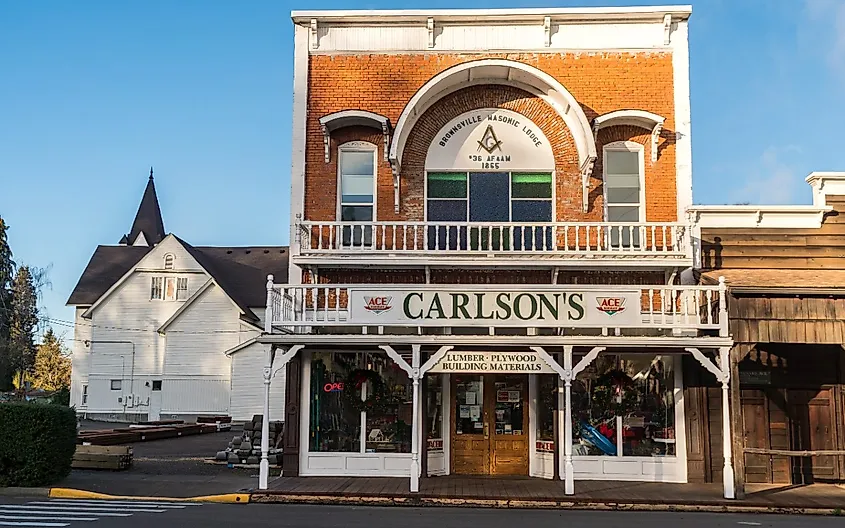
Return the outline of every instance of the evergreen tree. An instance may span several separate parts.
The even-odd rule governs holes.
[[[11,386],[12,372],[10,362],[9,342],[12,314],[12,296],[11,287],[14,271],[14,264],[11,251],[7,239],[7,227],[2,217],[0,217],[0,391],[9,390]]]
[[[49,391],[59,390],[70,386],[71,376],[71,358],[50,327],[45,334],[41,343],[37,348],[32,379],[34,387]]]
[[[35,343],[35,334],[38,323],[38,295],[33,277],[28,266],[21,266],[17,271],[12,286],[12,313],[8,348],[9,354],[11,371],[19,376],[22,386],[25,375],[31,372],[34,365],[36,348]]]

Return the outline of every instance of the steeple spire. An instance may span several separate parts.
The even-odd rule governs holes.
[[[144,193],[129,234],[120,239],[122,244],[133,245],[146,245],[151,246],[157,244],[164,238],[166,234],[154,184],[153,173],[153,169],[151,166],[150,175]]]

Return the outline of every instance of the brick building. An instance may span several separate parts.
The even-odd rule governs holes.
[[[293,12],[295,30],[290,285],[269,283],[263,342],[268,346],[265,388],[284,367],[287,381],[285,403],[267,398],[266,406],[285,405],[285,475],[408,476],[414,492],[419,478],[453,474],[517,475],[564,480],[569,494],[579,479],[681,482],[714,478],[699,472],[688,446],[684,379],[709,375],[727,396],[729,338],[724,284],[700,286],[692,275],[695,253],[685,210],[691,205],[691,145],[687,27],[690,7],[425,11]],[[725,496],[733,497],[731,442],[721,444]],[[720,420],[729,439],[730,421],[726,406]],[[265,460],[260,486],[268,485]]]

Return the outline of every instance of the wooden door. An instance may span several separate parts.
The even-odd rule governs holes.
[[[479,475],[528,475],[528,381],[526,375],[452,375],[452,401],[453,417],[451,427],[451,450],[452,472],[456,474]]]
[[[486,420],[485,398],[487,392],[483,375],[456,374],[452,376],[451,463],[452,473],[470,475],[489,475],[490,461],[490,435],[489,424]]]
[[[527,475],[529,462],[528,419],[528,382],[527,375],[505,375],[489,376],[492,387],[488,386],[488,391],[491,401],[491,411],[492,422],[490,474],[497,475]]]
[[[792,450],[836,450],[836,440],[833,398],[833,392],[831,388],[808,390],[789,390],[789,399],[792,422]],[[793,483],[809,483],[819,480],[833,480],[839,478],[838,464],[836,456],[815,456],[817,457],[794,458]]]

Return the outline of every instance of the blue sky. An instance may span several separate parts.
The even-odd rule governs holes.
[[[292,27],[288,13],[294,9],[349,9],[353,3],[322,0],[307,2],[196,0],[87,0],[80,2],[44,0],[37,2],[0,2],[0,189],[0,213],[10,227],[9,238],[17,263],[51,268],[42,303],[51,319],[72,320],[72,310],[63,305],[97,244],[117,242],[130,227],[151,164],[154,168],[166,229],[197,245],[287,244],[288,231],[292,64]],[[845,170],[845,95],[845,0],[705,0],[694,2],[690,29],[694,198],[697,203],[810,203],[810,192],[803,179],[812,170]],[[623,1],[431,1],[407,5],[412,8],[631,5]],[[379,1],[353,5],[363,9],[399,7],[395,2]],[[69,329],[56,324],[56,330],[70,336]]]

